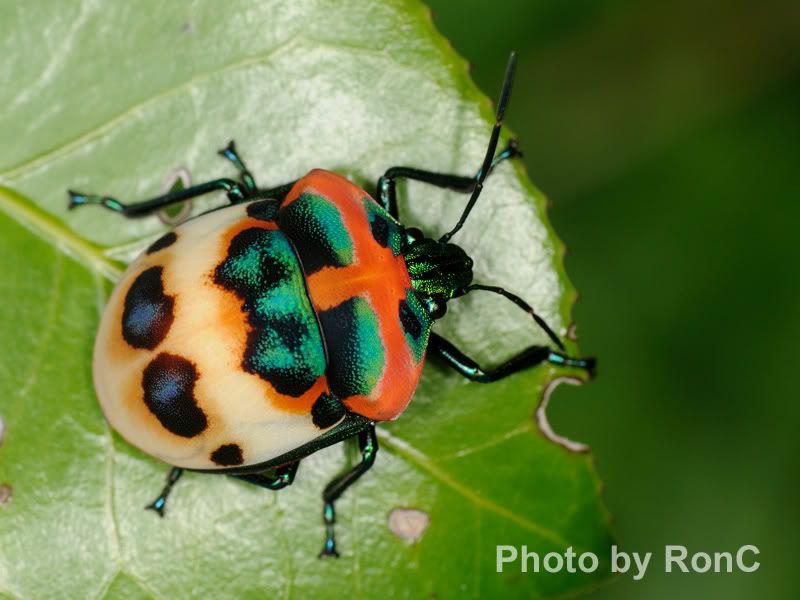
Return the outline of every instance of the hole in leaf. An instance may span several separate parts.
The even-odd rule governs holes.
[[[192,205],[191,199],[164,208],[158,211],[157,215],[162,222],[167,225],[174,226],[179,224],[187,219],[191,213]],[[187,169],[180,167],[167,176],[161,190],[161,194],[165,194],[184,189],[191,186],[191,175]]]
[[[580,453],[589,451],[590,449],[588,445],[570,439],[555,433],[548,421],[546,412],[552,393],[557,387],[563,383],[571,385],[582,385],[583,381],[574,377],[558,377],[547,384],[543,391],[541,401],[535,413],[535,419],[538,427],[542,434],[549,440],[559,445],[572,452]]]
[[[5,422],[1,415],[0,417],[0,446],[3,443],[6,430]]]
[[[388,528],[393,534],[407,542],[412,544],[418,542],[422,537],[430,522],[430,518],[427,512],[416,509],[395,508],[391,512],[388,519]]]
[[[577,342],[578,340],[577,330],[577,326],[575,323],[571,323],[568,328],[566,334],[567,339]]]
[[[2,484],[0,487],[0,507],[8,505],[11,501],[13,493],[12,487],[8,484]]]

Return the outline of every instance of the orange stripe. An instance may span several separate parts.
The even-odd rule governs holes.
[[[415,365],[399,320],[398,307],[411,285],[404,259],[393,255],[390,249],[380,246],[372,236],[362,200],[369,195],[362,189],[340,176],[326,171],[316,170],[297,182],[287,197],[285,206],[305,192],[314,193],[325,197],[339,208],[345,226],[354,244],[354,263],[346,267],[326,267],[306,278],[310,297],[317,312],[327,310],[355,296],[365,297],[377,315],[385,354],[385,368],[370,396],[352,396],[341,400],[352,410],[371,419],[386,420],[396,418],[405,408],[410,400],[421,374],[422,361]]]

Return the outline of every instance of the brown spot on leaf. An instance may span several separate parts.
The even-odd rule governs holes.
[[[12,487],[8,484],[2,484],[0,487],[0,507],[6,506],[11,502],[13,493]]]
[[[393,534],[407,542],[412,544],[418,542],[422,537],[430,522],[430,516],[425,512],[417,509],[395,508],[391,512],[388,518],[388,528]]]
[[[577,327],[575,323],[571,323],[567,329],[566,336],[569,340],[578,342]]]

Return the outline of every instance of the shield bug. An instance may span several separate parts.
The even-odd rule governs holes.
[[[326,534],[322,555],[337,556],[334,529],[336,499],[373,465],[378,450],[375,423],[397,418],[408,405],[419,380],[426,353],[433,353],[469,380],[487,383],[546,362],[593,370],[594,359],[568,357],[559,338],[524,300],[499,287],[473,283],[472,260],[452,239],[468,218],[492,169],[520,153],[513,141],[498,153],[499,136],[512,85],[516,57],[511,54],[485,158],[474,177],[446,174],[399,166],[388,169],[378,181],[376,199],[354,183],[330,171],[315,169],[296,181],[268,188],[259,187],[232,142],[219,153],[236,167],[239,177],[216,179],[130,205],[113,198],[70,191],[70,208],[97,204],[127,217],[140,217],[202,195],[223,190],[230,203],[183,222],[155,242],[128,267],[111,296],[101,321],[94,351],[93,373],[98,398],[109,423],[129,442],[172,466],[163,492],[149,507],[162,515],[167,497],[184,469],[227,474],[274,491],[292,484],[301,458],[353,436],[358,438],[362,461],[327,484],[323,493]],[[498,293],[527,311],[556,347],[531,346],[496,367],[483,367],[430,328],[445,313],[448,302],[478,289]],[[401,224],[396,199],[396,183],[405,178],[470,195],[461,217],[451,230],[435,240]]]

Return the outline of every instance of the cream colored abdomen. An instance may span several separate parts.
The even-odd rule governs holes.
[[[175,229],[176,241],[165,248],[141,256],[130,265],[108,301],[96,339],[93,366],[95,385],[100,404],[110,424],[130,443],[171,465],[197,469],[218,469],[262,463],[320,437],[323,430],[314,425],[310,412],[314,401],[328,389],[324,375],[299,398],[280,395],[268,381],[241,368],[249,327],[239,298],[214,283],[213,271],[224,258],[232,238],[247,227],[273,229],[274,224],[248,217],[243,206],[232,206],[190,221]],[[138,278],[147,271],[153,280],[159,266],[163,291],[163,308],[172,298],[172,323],[152,349],[128,343],[122,333],[126,299]],[[186,404],[179,404],[191,418],[181,423],[182,413],[157,415],[145,402],[144,373],[156,358],[166,356],[196,374],[192,385],[187,384],[188,378],[155,378],[162,396],[179,387],[183,403],[190,395],[199,413]],[[220,464],[210,458],[217,452],[228,464]],[[241,463],[230,464],[236,457],[235,445],[241,453]]]

